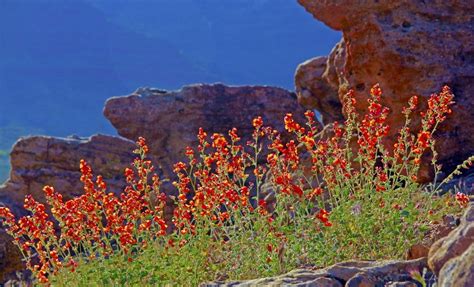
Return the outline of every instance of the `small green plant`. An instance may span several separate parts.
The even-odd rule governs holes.
[[[196,285],[203,281],[252,278],[278,274],[303,265],[325,266],[341,260],[400,258],[408,247],[422,239],[433,223],[448,213],[458,213],[466,204],[467,196],[422,191],[417,179],[422,154],[429,148],[434,149],[433,133],[449,112],[453,96],[447,87],[429,99],[427,111],[422,114],[422,127],[414,134],[410,129],[412,115],[417,107],[417,97],[410,98],[408,108],[403,110],[407,120],[394,145],[388,145],[386,139],[389,127],[386,122],[389,110],[380,104],[382,93],[378,85],[371,89],[368,112],[360,118],[355,109],[355,99],[352,93],[346,94],[343,107],[347,118],[344,124],[334,123],[332,133],[325,137],[320,136],[312,111],[306,112],[307,124],[303,126],[288,113],[284,120],[286,132],[293,138],[285,142],[279,132],[265,125],[261,117],[253,120],[254,131],[250,142],[242,144],[236,129],[230,130],[228,136],[214,134],[210,137],[200,128],[198,135],[199,144],[196,149],[189,147],[184,151],[189,160],[175,164],[177,197],[168,197],[160,191],[160,178],[153,174],[153,166],[147,158],[148,146],[143,138],[138,139],[137,157],[132,166],[124,171],[128,185],[120,197],[108,192],[102,177],[94,178],[91,167],[84,161],[80,162],[85,194],[64,203],[61,195],[47,185],[44,190],[53,215],[59,223],[60,234],[57,234],[44,206],[28,195],[24,205],[32,214],[17,221],[7,208],[0,208],[0,215],[24,255],[27,265],[39,282],[57,285],[146,285],[165,284]],[[174,200],[173,215],[166,218],[164,211],[170,199]],[[474,160],[472,156],[460,168],[470,166]]]
[[[427,285],[425,278],[426,276],[427,270],[425,267],[421,273],[420,270],[412,270],[409,272],[411,277],[415,280],[419,282],[422,286],[422,287],[426,287]]]

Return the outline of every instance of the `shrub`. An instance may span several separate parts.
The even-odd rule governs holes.
[[[355,99],[351,91],[344,99],[344,112],[347,118],[344,124],[334,123],[331,133],[324,135],[317,130],[312,111],[306,112],[307,124],[303,126],[288,113],[284,119],[286,132],[294,136],[286,143],[279,132],[265,125],[260,117],[253,120],[254,130],[251,141],[242,145],[236,129],[229,130],[228,136],[214,134],[210,137],[200,128],[198,135],[199,144],[196,150],[189,147],[185,151],[188,161],[175,164],[177,197],[173,198],[175,203],[173,218],[166,220],[163,213],[167,197],[160,190],[160,181],[147,157],[148,147],[142,137],[137,141],[136,158],[132,167],[124,171],[128,185],[120,197],[108,192],[101,175],[94,179],[91,167],[83,160],[80,165],[85,194],[64,203],[61,195],[48,185],[44,189],[52,214],[59,224],[58,234],[43,205],[27,195],[24,205],[32,214],[16,220],[7,208],[0,208],[0,215],[25,258],[27,267],[41,283],[53,282],[57,284],[153,284],[158,283],[197,284],[203,280],[224,279],[244,279],[277,274],[298,266],[311,265],[324,266],[341,260],[399,258],[410,245],[423,239],[429,229],[447,213],[456,213],[466,205],[467,195],[440,194],[438,184],[424,191],[416,181],[422,155],[428,148],[434,152],[433,163],[437,171],[433,134],[450,110],[453,96],[448,87],[430,97],[427,111],[422,114],[421,128],[415,135],[410,129],[412,115],[417,107],[417,97],[412,97],[404,111],[406,122],[393,146],[388,145],[386,138],[389,128],[386,122],[389,110],[380,104],[382,93],[378,86],[373,86],[368,111],[360,120],[355,108]],[[456,175],[474,161],[472,156],[455,170]],[[441,183],[451,180],[451,175]]]

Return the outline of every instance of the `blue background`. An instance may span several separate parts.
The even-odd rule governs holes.
[[[65,0],[0,0],[0,162],[0,180],[4,179],[7,168],[8,151],[19,136],[34,134],[65,136],[73,134],[87,136],[98,132],[115,134],[114,129],[102,115],[103,104],[108,97],[129,94],[139,87],[146,86],[164,89],[178,89],[183,85],[201,82],[221,82],[231,85],[270,85],[293,89],[293,75],[298,64],[315,56],[328,54],[341,35],[318,22],[294,0]]]

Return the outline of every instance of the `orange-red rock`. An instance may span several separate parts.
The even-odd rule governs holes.
[[[309,109],[317,109],[321,114],[323,123],[328,124],[335,121],[343,121],[342,111],[342,106],[338,96],[337,88],[333,87],[329,83],[324,77],[327,66],[328,57],[316,57],[305,62],[299,65],[296,71],[295,78],[295,83],[296,93],[298,97],[298,102],[303,106]]]

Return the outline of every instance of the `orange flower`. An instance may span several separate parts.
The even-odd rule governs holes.
[[[463,208],[467,208],[469,201],[469,197],[467,195],[460,192],[457,192],[455,198],[459,205]]]
[[[263,126],[263,121],[262,117],[259,116],[254,119],[253,118],[252,124],[255,129],[258,129]]]

